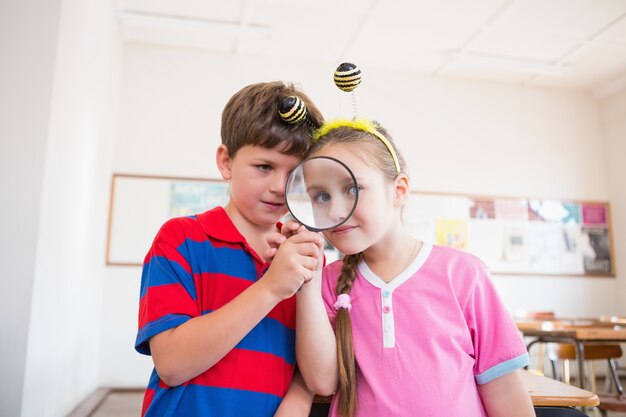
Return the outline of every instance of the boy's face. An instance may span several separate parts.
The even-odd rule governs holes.
[[[233,158],[223,156],[223,164],[220,164],[220,150],[218,150],[218,164],[223,177],[231,182],[231,195],[227,210],[236,226],[243,227],[237,222],[242,221],[254,227],[272,227],[287,211],[285,200],[285,186],[289,174],[302,159],[298,157],[281,153],[281,148],[274,148],[270,149],[258,146],[247,145],[239,149]]]

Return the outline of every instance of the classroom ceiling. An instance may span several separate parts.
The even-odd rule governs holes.
[[[265,0],[116,0],[125,41],[142,42],[191,47],[236,54],[246,54],[334,63],[349,61],[358,65],[414,72],[439,77],[467,78],[540,87],[587,91],[599,97],[607,96],[626,87],[626,0]]]

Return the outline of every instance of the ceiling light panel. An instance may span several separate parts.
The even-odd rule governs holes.
[[[620,20],[616,22],[610,27],[605,31],[598,36],[597,41],[601,42],[614,43],[618,43],[626,45],[626,12]]]
[[[506,31],[493,29],[485,31],[468,45],[467,50],[492,55],[500,55],[502,56],[548,63],[554,63],[579,45],[581,41],[575,38],[567,37],[552,33],[544,33],[536,31],[525,31],[510,29]]]
[[[119,0],[119,9],[174,16],[192,17],[198,19],[204,19],[229,22],[240,22],[243,0],[231,0],[227,1],[215,0],[178,0],[174,1],[170,0]]]
[[[238,53],[249,53],[257,55],[303,59],[315,61],[336,60],[346,51],[359,30],[361,21],[366,15],[356,15],[360,19],[347,19],[342,15],[314,8],[310,9],[305,6],[294,5],[291,9],[287,9],[274,1],[270,1],[263,5],[255,5],[253,16],[249,23],[268,27],[268,37],[248,37],[240,39],[238,43]]]
[[[516,1],[492,24],[492,28],[503,31],[515,29],[520,31],[546,33],[552,33],[583,40],[593,35],[610,23],[618,16],[626,12],[626,0],[617,0],[526,0],[522,1]]]
[[[583,49],[573,57],[573,60],[568,64],[571,70],[567,77],[563,77],[563,79],[541,77],[534,79],[531,85],[538,86],[546,86],[551,85],[574,89],[584,89],[591,90],[609,83],[613,79],[618,78],[626,73],[626,46],[622,48],[600,45],[594,45],[594,46]]]

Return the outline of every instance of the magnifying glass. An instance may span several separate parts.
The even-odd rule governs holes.
[[[356,178],[350,169],[343,162],[331,157],[319,156],[306,159],[297,166],[291,173],[286,184],[286,203],[289,211],[293,218],[309,230],[317,232],[335,228],[346,222],[356,209],[359,193]]]

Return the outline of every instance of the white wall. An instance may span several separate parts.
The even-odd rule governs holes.
[[[580,93],[566,93],[489,83],[436,79],[405,73],[364,68],[364,81],[356,91],[359,115],[377,118],[388,127],[408,160],[415,190],[614,201],[612,194],[617,188],[609,189],[599,105],[593,97]],[[332,74],[337,63],[319,64],[228,55],[196,50],[140,45],[127,45],[124,50],[118,136],[114,159],[115,172],[200,177],[219,177],[214,162],[215,149],[219,143],[219,127],[222,108],[233,93],[248,83],[271,80],[298,81],[327,117],[352,115],[349,98],[332,84]],[[104,316],[108,318],[103,327],[101,377],[102,385],[145,386],[151,367],[150,359],[136,354],[132,348],[135,336],[140,274],[140,268],[109,267],[106,272]],[[553,310],[564,316],[588,316],[619,313],[618,280],[608,278],[495,276],[494,280],[510,310]],[[615,236],[616,245],[625,245]],[[621,215],[613,211],[614,221]]]
[[[626,185],[626,88],[622,91],[606,99],[601,102],[601,115],[606,141],[606,149],[608,164],[608,184],[610,191],[614,229],[614,241],[616,249],[616,266],[618,273],[618,286],[616,294],[618,301],[618,311],[622,316],[626,316],[626,241],[624,237],[626,233]]]
[[[34,276],[34,265],[38,236],[44,160],[49,119],[58,28],[60,1],[46,1],[27,0],[18,2],[3,2],[0,9],[0,191],[2,198],[0,209],[0,262],[2,266],[0,300],[0,322],[2,326],[2,341],[0,345],[0,416],[19,416],[22,402],[27,340],[30,320],[31,299]]]
[[[104,248],[110,177],[114,141],[121,45],[112,2],[93,0],[64,0],[61,5],[58,40],[44,162],[40,212],[33,220],[39,223],[32,296],[31,322],[29,329],[21,416],[65,416],[80,402],[99,386],[100,329],[104,272]],[[12,385],[5,380],[4,386]]]

